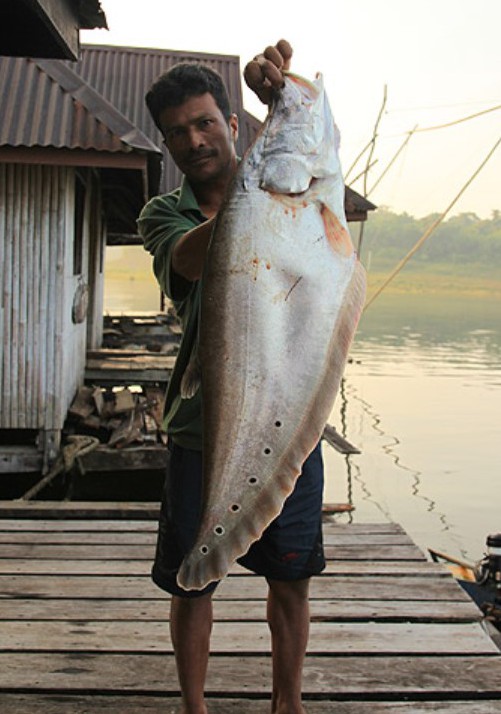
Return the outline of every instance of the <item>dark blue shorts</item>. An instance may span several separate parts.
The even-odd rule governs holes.
[[[304,463],[302,473],[296,483],[295,489],[285,502],[282,512],[268,527],[262,535],[238,561],[244,567],[271,580],[290,581],[304,579],[320,573],[325,567],[322,538],[323,464],[320,443]],[[202,500],[202,453],[170,444],[170,460],[165,483],[160,515],[156,553],[152,573],[153,581],[161,588],[169,593],[185,597],[196,597],[214,591],[218,583],[212,583],[202,590],[186,591],[177,585],[176,576],[184,555],[189,551],[196,539],[201,516]]]

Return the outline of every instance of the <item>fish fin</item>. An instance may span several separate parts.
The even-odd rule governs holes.
[[[200,386],[201,381],[200,364],[198,357],[198,353],[194,351],[187,366],[180,383],[180,395],[182,399],[190,399],[196,394]]]
[[[321,213],[327,238],[333,250],[348,257],[354,253],[354,247],[349,232],[343,225],[335,213],[329,209],[328,205],[322,204]]]

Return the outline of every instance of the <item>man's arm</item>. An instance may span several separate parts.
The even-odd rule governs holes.
[[[211,236],[215,218],[214,217],[187,232],[177,241],[172,253],[172,268],[174,272],[191,282],[200,279],[203,269],[206,255]]]
[[[160,287],[165,294],[174,301],[181,301],[186,298],[192,287],[192,281],[185,278],[172,269],[173,253],[177,244],[197,226],[197,221],[178,212],[175,207],[177,202],[176,196],[172,194],[164,196],[157,196],[150,200],[142,210],[137,222],[138,230],[144,241],[144,247],[153,257],[153,269]]]

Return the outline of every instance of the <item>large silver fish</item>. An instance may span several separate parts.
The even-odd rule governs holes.
[[[348,352],[365,298],[365,272],[357,258],[347,228],[344,210],[344,186],[338,154],[338,136],[320,75],[312,82],[288,73],[258,137],[241,162],[213,233],[203,280],[199,346],[204,416],[204,508],[197,542],[182,563],[177,582],[185,589],[198,589],[226,575],[233,562],[246,551],[281,510],[300,473],[302,465],[319,440],[334,403]]]

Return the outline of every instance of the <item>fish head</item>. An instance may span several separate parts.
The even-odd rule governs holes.
[[[313,82],[287,72],[283,88],[278,91],[267,118],[263,138],[260,188],[271,192],[283,194],[293,194],[302,193],[308,189],[313,179],[341,175],[341,168],[338,155],[339,141],[339,133],[333,119],[328,100],[324,90],[323,79],[320,73]]]

